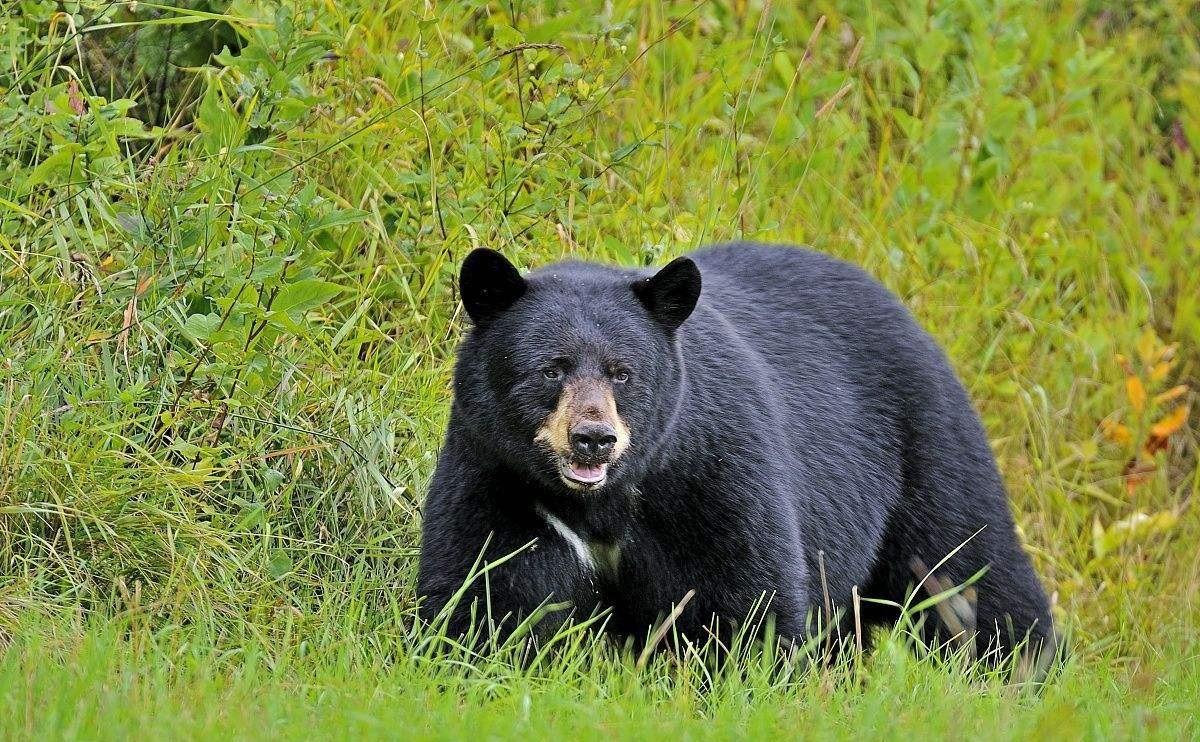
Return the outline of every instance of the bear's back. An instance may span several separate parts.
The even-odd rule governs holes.
[[[796,330],[796,322],[802,319],[807,326],[819,326],[838,334],[854,332],[856,344],[877,342],[890,345],[889,338],[911,342],[915,335],[923,335],[904,306],[895,296],[861,268],[839,259],[803,248],[751,243],[726,243],[700,249],[691,255],[702,271],[706,303],[720,311],[737,313],[738,326],[769,334]]]
[[[720,352],[722,371],[737,379],[720,406],[722,419],[753,414],[756,427],[771,429],[765,440],[795,478],[792,489],[797,495],[805,541],[830,558],[829,565],[811,564],[810,575],[824,568],[831,589],[844,590],[865,580],[867,563],[840,555],[873,553],[882,541],[887,516],[901,495],[906,442],[913,408],[958,386],[943,354],[896,297],[864,271],[849,263],[802,248],[731,242],[699,250],[691,255],[704,277],[700,304],[681,330],[685,355],[693,366],[712,366],[711,353]],[[769,401],[746,410],[746,383],[765,389]],[[829,524],[856,521],[856,529],[830,529]]]
[[[701,337],[701,346],[722,341],[722,334],[736,333],[773,368],[780,385],[849,383],[852,399],[897,407],[919,390],[912,385],[923,380],[938,384],[953,379],[943,353],[892,293],[858,266],[804,248],[730,242],[698,250],[691,255],[701,270],[704,282],[700,306],[684,329]],[[785,395],[793,399],[808,399],[812,387]]]

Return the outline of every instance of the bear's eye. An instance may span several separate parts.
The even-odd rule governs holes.
[[[612,379],[616,382],[622,384],[626,383],[629,379],[630,375],[628,371],[624,370],[616,370],[612,375]]]
[[[545,379],[553,381],[557,381],[563,378],[563,370],[557,366],[548,366],[542,369],[542,374]]]

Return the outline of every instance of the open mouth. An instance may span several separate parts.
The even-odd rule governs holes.
[[[587,464],[566,459],[560,465],[561,475],[569,485],[586,488],[596,488],[603,484],[607,477],[609,463]]]

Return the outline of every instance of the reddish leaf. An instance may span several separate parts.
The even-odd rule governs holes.
[[[1151,370],[1149,377],[1152,382],[1156,382],[1164,380],[1172,369],[1174,362],[1170,360],[1164,360],[1155,364]]]
[[[1126,389],[1128,400],[1135,411],[1140,412],[1144,409],[1147,397],[1144,385],[1139,377],[1135,376],[1128,376],[1126,379]]]
[[[1189,388],[1187,385],[1181,384],[1159,394],[1154,397],[1154,401],[1156,405],[1161,405],[1174,400],[1186,394]]]
[[[1190,409],[1188,405],[1181,405],[1152,426],[1150,434],[1154,437],[1160,437],[1165,439],[1180,429],[1185,423],[1188,417]]]
[[[1153,425],[1144,446],[1145,455],[1152,457],[1158,452],[1167,448],[1169,437],[1179,430],[1185,424],[1190,409],[1186,404],[1177,408],[1172,412]]]
[[[1132,439],[1132,434],[1128,427],[1111,419],[1106,419],[1101,421],[1101,429],[1105,437],[1111,441],[1125,445],[1129,444]]]
[[[80,93],[78,82],[72,77],[68,83],[67,92],[69,104],[76,115],[83,115],[86,110],[86,105]]]
[[[1155,464],[1151,462],[1141,462],[1136,457],[1129,460],[1125,466],[1122,472],[1128,494],[1132,495],[1136,487],[1146,482],[1157,468]]]

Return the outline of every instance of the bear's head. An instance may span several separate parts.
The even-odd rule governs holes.
[[[671,427],[683,390],[679,329],[695,307],[701,292],[701,274],[692,260],[680,257],[652,275],[584,263],[556,264],[524,276],[498,252],[483,248],[474,250],[462,264],[459,283],[462,302],[474,325],[459,351],[455,375],[455,416],[470,432],[473,442],[514,470],[558,493],[593,493],[638,480]]]

